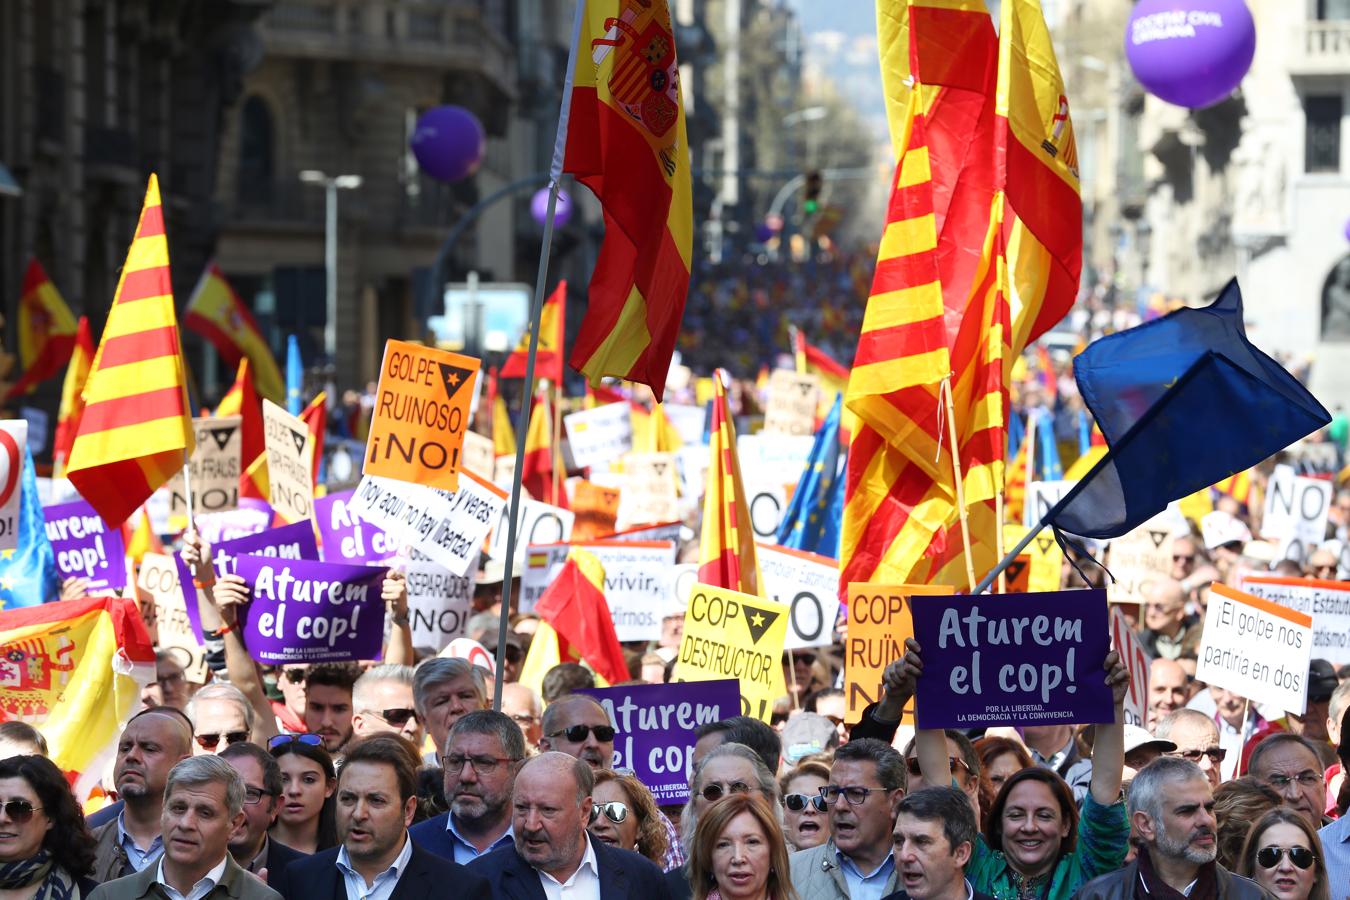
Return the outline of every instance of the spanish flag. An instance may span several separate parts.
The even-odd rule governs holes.
[[[660,401],[684,309],[690,275],[693,234],[690,162],[675,42],[667,0],[578,0],[577,22],[559,131],[560,144],[565,141],[561,170],[574,175],[596,195],[604,208],[605,236],[590,285],[589,304],[571,355],[571,364],[594,384],[609,374],[648,384]]]
[[[498,376],[494,370],[489,372],[486,391],[491,417],[491,432],[495,457],[514,456],[517,448],[514,430],[505,399],[500,394]]]
[[[632,431],[632,450],[636,453],[676,452],[684,443],[678,431],[665,416],[662,403],[657,402],[649,412],[640,402],[632,404],[630,412]]]
[[[820,392],[816,417],[821,424],[828,416],[837,396],[846,393],[850,372],[848,368],[839,363],[821,349],[810,344],[800,330],[793,328],[793,336],[796,367],[797,374],[815,374],[819,378]],[[855,428],[856,416],[846,409],[841,412],[841,431],[848,434]]]
[[[761,581],[748,505],[737,454],[735,429],[728,405],[724,381],[730,379],[724,370],[718,370],[714,375],[715,390],[710,428],[710,459],[704,501],[699,560],[698,581],[704,584],[762,596]]]
[[[134,601],[110,596],[57,602],[0,612],[0,658],[7,660],[4,690],[0,692],[0,718],[22,720],[39,729],[47,740],[52,761],[63,771],[77,773],[75,796],[83,798],[101,776],[127,720],[139,706],[142,688],[155,678],[155,652]]]
[[[183,465],[194,448],[194,434],[186,388],[185,370],[173,301],[166,234],[157,177],[152,173],[135,236],[130,247],[84,393],[85,407],[73,445],[67,475],[79,492],[107,522],[120,524]]]
[[[246,357],[252,364],[256,386],[261,396],[281,403],[285,394],[285,388],[279,368],[271,350],[251,314],[225,278],[215,262],[210,262],[203,272],[185,311],[183,325],[209,339],[227,365],[236,366]]]
[[[6,396],[6,400],[31,392],[43,381],[54,376],[67,364],[76,341],[77,323],[71,311],[37,259],[31,258],[23,280],[18,312],[19,360],[24,371],[21,378],[13,384]]]
[[[536,602],[534,612],[550,625],[572,654],[583,660],[599,675],[612,684],[629,680],[629,674],[622,647],[619,643],[608,604],[604,594],[604,566],[595,555],[579,548],[572,548],[564,567]]]
[[[299,418],[306,424],[308,431],[307,443],[311,445],[312,475],[312,486],[319,487],[319,474],[322,458],[327,420],[327,391],[320,391],[300,414]]]
[[[553,442],[554,412],[550,396],[551,388],[542,385],[532,407],[525,442],[525,450],[521,475],[522,486],[536,499],[549,504],[565,508],[568,504],[561,482],[566,476],[560,450]],[[558,490],[554,490],[555,470],[557,474]]]
[[[228,416],[237,415],[241,417],[241,459],[240,496],[265,500],[270,496],[265,449],[264,426],[260,399],[256,391],[250,361],[246,357],[240,361],[235,381],[215,411],[216,416]]]
[[[64,378],[53,444],[54,475],[62,478],[84,407],[83,393],[88,377],[95,351],[87,317],[81,316],[78,323],[73,351]]]
[[[565,328],[566,284],[564,279],[546,301],[541,311],[540,332],[536,358],[535,377],[547,379],[561,385],[563,377]],[[525,378],[531,334],[528,327],[513,351],[507,356],[500,369],[499,378]]]

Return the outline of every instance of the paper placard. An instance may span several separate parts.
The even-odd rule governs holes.
[[[319,560],[319,554],[312,526],[306,521],[270,529],[217,544],[212,550],[213,567],[218,577],[237,573],[237,561],[244,555],[256,555],[285,560]]]
[[[622,489],[602,486],[589,480],[581,479],[573,485],[570,507],[575,516],[572,537],[577,540],[592,540],[607,537],[615,532]]]
[[[399,542],[413,547],[458,576],[467,576],[478,557],[483,540],[498,522],[506,505],[505,493],[469,472],[460,480],[461,490],[451,493],[375,476],[365,476],[348,502],[349,509]]]
[[[746,490],[746,499],[751,527],[757,541],[775,542],[788,505],[786,488],[781,484],[767,484],[761,481],[747,479]]]
[[[1325,540],[1327,522],[1333,494],[1333,484],[1328,480],[1296,476],[1292,467],[1285,465],[1275,466],[1266,491],[1261,533],[1265,537],[1279,541],[1279,557],[1303,562],[1311,551]]]
[[[119,592],[128,583],[121,528],[110,527],[86,500],[71,502],[43,509],[47,536],[51,544],[58,573],[62,579],[73,577],[89,579],[88,593]]]
[[[766,597],[789,606],[790,612],[785,643],[785,650],[831,646],[835,643],[834,633],[840,605],[838,597],[839,577],[838,561],[819,554],[760,543],[756,550]]]
[[[1042,517],[1076,485],[1078,481],[1062,480],[1054,481],[1033,481],[1026,486],[1023,515],[1023,525],[1029,528],[1034,526],[1041,521]]]
[[[474,576],[460,577],[415,550],[410,553],[406,567],[409,618],[413,645],[417,647],[431,647],[438,653],[452,641],[466,635],[468,619],[472,614],[472,601],[475,584]],[[476,559],[470,571],[477,570]]]
[[[707,422],[707,411],[704,407],[666,402],[662,404],[662,410],[668,422],[674,427],[685,444],[702,445],[704,433]]]
[[[494,444],[491,439],[472,431],[465,433],[462,449],[463,469],[470,471],[480,476],[483,480],[491,481],[495,475],[496,457]]]
[[[1170,578],[1172,567],[1172,522],[1159,515],[1128,533],[1109,542],[1108,568],[1116,580],[1107,586],[1109,601],[1113,603],[1144,603],[1143,586],[1148,582],[1162,578]]]
[[[250,601],[243,613],[243,638],[252,658],[264,664],[292,662],[316,663],[380,659],[384,637],[384,602],[380,593],[387,569],[381,567],[348,565],[299,560],[282,560],[260,556],[247,555],[237,558],[236,571],[250,587]]]
[[[196,435],[196,445],[189,462],[194,517],[202,514],[223,512],[237,508],[242,449],[241,416],[194,417],[193,424]],[[186,515],[187,501],[183,475],[180,469],[167,483],[170,496],[170,516]]]
[[[0,420],[0,551],[17,549],[18,540],[19,514],[23,492],[23,482],[22,473],[28,433],[28,422],[21,420]]]
[[[1042,530],[1027,546],[1007,568],[1007,592],[1013,593],[1054,591],[1059,589],[1062,575],[1063,553],[1050,530]],[[1016,546],[1026,534],[1028,527],[1018,524],[1004,524],[1004,543],[1006,547]]]
[[[270,507],[265,501],[250,498],[241,498],[239,508],[225,512],[204,514],[196,518],[195,523],[199,534],[206,543],[213,546],[224,540],[230,540],[259,532],[267,528],[274,516]]]
[[[603,567],[605,575],[604,592],[616,633],[620,642],[654,640],[660,637],[661,615],[668,588],[662,574],[674,564],[676,549],[672,542],[629,542],[595,541],[528,546],[522,576],[519,608],[524,612],[532,611],[539,598],[561,571],[572,548],[580,548],[595,555]]]
[[[785,369],[777,369],[770,375],[769,390],[763,432],[772,434],[813,435],[815,431],[815,416],[818,404],[819,390],[819,377],[812,373],[801,374]]]
[[[1123,707],[1125,723],[1146,728],[1148,708],[1148,684],[1152,658],[1144,649],[1136,634],[1129,624],[1120,608],[1113,605],[1111,609],[1110,627],[1113,648],[1119,655],[1130,675],[1129,684]]]
[[[739,679],[740,713],[769,723],[777,699],[787,693],[783,670],[783,657],[789,609],[785,605],[751,595],[698,583],[691,590],[674,678],[677,682]]]
[[[312,443],[309,438],[308,425],[268,399],[263,399],[264,433],[270,490],[269,503],[285,522],[298,522],[309,518],[312,514],[313,494]]]
[[[617,528],[625,529],[640,525],[671,521],[679,518],[678,473],[676,453],[630,453],[624,459],[624,477],[617,518]]]
[[[1313,641],[1312,618],[1308,615],[1215,582],[1211,587],[1202,637],[1198,649],[1197,680],[1227,689],[1257,704],[1268,704],[1299,715],[1305,712],[1308,673]]]
[[[883,692],[883,674],[888,664],[904,656],[904,641],[915,633],[908,598],[916,594],[952,594],[955,588],[941,585],[890,585],[875,583],[850,583],[848,587],[847,634],[844,642],[845,690],[847,702],[846,722],[857,723],[867,705],[881,700]],[[902,724],[913,724],[913,704],[902,713]]]
[[[632,449],[632,432],[631,407],[626,403],[611,403],[589,409],[568,414],[563,417],[574,463],[578,468],[603,467],[621,458]]]
[[[520,571],[525,558],[526,549],[529,544],[554,544],[569,541],[576,516],[570,511],[522,496],[517,521],[517,538],[515,559],[513,565],[514,571]],[[508,543],[508,522],[503,514],[493,528],[488,549],[489,557],[505,559]]]
[[[143,618],[154,623],[156,647],[171,651],[184,669],[187,680],[196,684],[203,684],[208,680],[203,648],[195,637],[186,606],[184,590],[180,581],[179,568],[174,558],[164,554],[148,553],[143,556],[138,573],[136,587]],[[195,589],[192,596],[195,603]]]
[[[781,485],[796,484],[801,476],[814,444],[814,435],[793,435],[756,433],[737,435],[737,451],[742,473],[749,481],[752,474],[757,483]],[[701,448],[703,457],[708,458],[707,447]]]
[[[1313,630],[1311,658],[1322,658],[1337,666],[1350,664],[1350,582],[1264,576],[1246,576],[1239,587],[1242,591],[1310,616]]]

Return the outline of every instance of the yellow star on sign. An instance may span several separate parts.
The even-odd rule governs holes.
[[[764,622],[764,618],[762,614],[758,612],[756,612],[750,621],[754,627],[758,628],[763,626]]]
[[[16,550],[12,548],[0,552],[0,560],[11,560],[16,552]]]

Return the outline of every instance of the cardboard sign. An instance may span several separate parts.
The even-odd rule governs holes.
[[[681,522],[675,521],[656,524],[622,531],[606,536],[604,540],[615,541],[672,541],[678,543],[681,539],[681,532],[684,527]]]
[[[298,522],[309,518],[312,514],[313,494],[312,445],[306,423],[265,398],[263,404],[265,444],[270,488],[270,504],[285,522]]]
[[[762,484],[782,485],[795,484],[799,480],[814,444],[814,435],[804,435],[766,434],[762,433],[738,435],[737,448],[742,474],[747,480]],[[701,451],[705,459],[709,456],[705,446]]]
[[[1246,576],[1242,582],[1240,590],[1311,617],[1312,628],[1311,658],[1322,658],[1339,667],[1350,662],[1350,582],[1264,576]]]
[[[527,546],[531,544],[554,544],[569,541],[576,516],[570,511],[525,497],[522,493],[517,521],[517,541],[513,571],[520,571],[524,561]],[[495,523],[488,548],[488,555],[494,558],[505,559],[509,536],[508,522],[503,514],[500,521]]]
[[[245,555],[254,555],[284,560],[319,560],[319,554],[312,526],[306,521],[267,530],[221,543],[212,548],[213,564],[217,577],[237,573],[237,561]]]
[[[578,468],[607,467],[609,463],[619,459],[632,448],[632,427],[630,407],[627,403],[610,403],[590,409],[571,413],[563,417],[574,463]]]
[[[355,490],[347,490],[315,499],[315,521],[322,543],[322,559],[329,562],[345,562],[369,564],[381,564],[398,553],[398,542],[379,528],[361,518],[352,507],[351,503]]]
[[[528,546],[523,566],[519,608],[525,612],[531,611],[539,598],[561,571],[571,548],[577,547],[594,554],[603,566],[605,575],[604,592],[618,639],[622,641],[659,640],[661,615],[668,588],[662,574],[675,563],[676,548],[674,542],[633,542],[593,541]]]
[[[1114,721],[1114,705],[1103,667],[1110,643],[1105,590],[1075,590],[1035,594],[1013,594],[972,597],[915,596],[911,602],[915,633],[924,655],[924,674],[918,679],[916,698],[919,728],[965,728],[974,726],[1109,723]]]
[[[0,551],[17,549],[18,540],[19,514],[22,495],[22,473],[24,462],[24,453],[27,443],[28,422],[21,419],[0,421]]]
[[[1152,658],[1145,650],[1119,607],[1112,605],[1110,621],[1112,647],[1119,655],[1131,676],[1123,708],[1125,723],[1146,728],[1148,705],[1148,682]]]
[[[693,769],[692,755],[699,726],[739,715],[742,708],[737,681],[728,679],[687,684],[629,685],[618,687],[584,689],[579,692],[595,697],[605,709],[616,732],[612,767],[630,769],[651,792],[658,805],[672,805],[686,802]]]
[[[814,374],[801,374],[785,369],[777,369],[770,375],[769,390],[763,432],[793,435],[814,435],[819,393],[819,377]]]
[[[615,532],[619,507],[621,500],[621,490],[614,488],[601,486],[583,478],[575,483],[571,499],[571,509],[575,516],[572,537],[577,540],[592,540],[608,536]]]
[[[785,650],[834,645],[834,627],[838,617],[840,604],[838,597],[839,573],[838,561],[822,555],[768,544],[758,544],[757,555],[766,596],[790,607]]]
[[[775,701],[787,693],[783,670],[783,656],[789,610],[787,606],[763,598],[698,583],[691,591],[674,677],[675,681],[704,681],[734,678],[739,680],[741,714],[758,718],[766,723],[770,721]]]
[[[1014,560],[1007,569],[1007,592],[1014,593],[1055,591],[1059,589],[1062,574],[1063,552],[1050,531],[1042,530]],[[1022,525],[1009,523],[1004,525],[1004,543],[1006,547],[1014,547],[1025,535],[1028,528]]]
[[[844,644],[845,691],[848,704],[846,718],[848,723],[857,723],[867,705],[881,700],[883,692],[883,674],[888,665],[904,655],[904,641],[915,634],[908,598],[917,594],[953,594],[954,588],[942,585],[890,585],[874,583],[849,583],[848,587],[847,632]],[[913,725],[913,706],[903,711],[902,722]]]
[[[1275,467],[1267,488],[1261,530],[1262,536],[1280,541],[1279,558],[1291,559],[1302,563],[1311,551],[1325,540],[1327,522],[1333,494],[1332,482],[1325,480],[1296,476],[1292,467],[1281,465]]]
[[[1173,532],[1172,522],[1159,515],[1130,532],[1109,542],[1108,568],[1116,580],[1107,587],[1109,601],[1113,603],[1144,603],[1143,585],[1159,578],[1170,578],[1172,567],[1171,553]]]
[[[788,505],[786,488],[781,484],[766,484],[760,481],[747,478],[746,494],[751,526],[757,541],[775,541]]]
[[[506,496],[500,489],[469,472],[460,481],[460,490],[451,493],[374,476],[365,476],[348,502],[349,509],[399,542],[413,547],[459,576],[467,576],[478,558],[483,540],[498,522],[506,505]]]
[[[243,613],[243,638],[252,658],[264,664],[303,662],[310,663],[380,659],[384,636],[384,604],[381,591],[387,568],[306,561],[280,560],[261,556],[245,555],[237,559],[236,571],[250,587],[251,599]]]
[[[209,545],[213,546],[222,541],[233,539],[262,531],[268,527],[273,517],[273,513],[270,507],[265,501],[246,497],[240,499],[239,508],[225,512],[204,514],[196,518],[194,523],[200,536]]]
[[[470,420],[469,410],[480,360],[403,341],[389,340],[385,347],[363,469],[365,474],[453,491],[458,490],[459,472],[463,467],[462,446]]]
[[[413,646],[418,647],[431,647],[438,653],[456,639],[466,636],[468,619],[472,614],[472,600],[475,584],[474,576],[460,577],[413,549],[406,566],[409,617]],[[475,560],[471,570],[478,568]]]
[[[1299,715],[1305,713],[1307,681],[1313,641],[1312,618],[1308,615],[1215,582],[1211,587],[1202,637],[1198,649],[1197,680],[1225,688],[1257,704],[1268,704]]]
[[[462,449],[463,469],[470,471],[488,481],[492,480],[495,473],[496,461],[495,446],[491,439],[472,431],[465,433]]]
[[[124,545],[120,528],[110,527],[87,501],[78,501],[43,509],[47,535],[53,550],[57,569],[61,578],[75,577],[89,579],[89,593],[119,592],[127,583]]]
[[[676,452],[680,473],[680,486],[682,496],[690,498],[699,498],[703,496],[706,488],[707,473],[710,462],[709,448],[704,443],[682,445]],[[742,461],[742,473],[746,471],[745,463]]]
[[[638,525],[664,522],[679,519],[678,474],[676,455],[672,453],[629,453],[624,460],[624,477],[617,518],[617,527],[625,529]]]
[[[157,634],[157,647],[172,651],[180,664],[184,667],[187,681],[203,685],[207,679],[207,669],[204,658],[205,650],[194,635],[186,604],[178,566],[174,558],[165,554],[147,553],[142,559],[136,583],[138,597],[143,617],[153,618]],[[195,603],[196,596],[193,590],[192,597]]]
[[[193,516],[230,510],[238,507],[238,490],[241,467],[242,441],[241,417],[236,416],[194,418],[193,423],[196,434],[196,446],[189,460],[193,509]],[[187,511],[186,488],[181,470],[167,482],[170,498],[170,514],[174,516],[185,515]]]

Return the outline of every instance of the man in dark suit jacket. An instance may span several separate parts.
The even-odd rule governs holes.
[[[499,900],[546,900],[545,881],[572,888],[569,894],[581,900],[670,900],[661,870],[643,856],[591,840],[586,830],[591,818],[594,777],[587,762],[557,751],[545,753],[526,762],[517,775],[513,795],[513,845],[493,851],[469,864],[468,871],[489,879],[493,896]]]
[[[338,778],[336,816],[341,845],[289,864],[276,878],[269,873],[269,883],[287,900],[429,900],[450,895],[469,900],[492,900],[488,881],[467,871],[465,867],[416,848],[406,832],[416,810],[417,771],[421,763],[417,751],[409,742],[396,734],[386,733],[364,738],[349,746]]]
[[[268,831],[276,819],[283,787],[283,777],[277,760],[267,751],[255,744],[240,742],[225,747],[218,755],[233,767],[244,782],[244,824],[231,834],[229,844],[230,855],[245,870],[262,878],[264,872],[273,884],[290,863],[308,856],[271,838]]]
[[[974,811],[967,796],[959,790],[949,787],[933,787],[920,790],[903,798],[898,805],[893,834],[893,855],[898,883],[904,887],[882,900],[991,900],[988,895],[972,891],[963,870],[971,858],[978,832]]]

